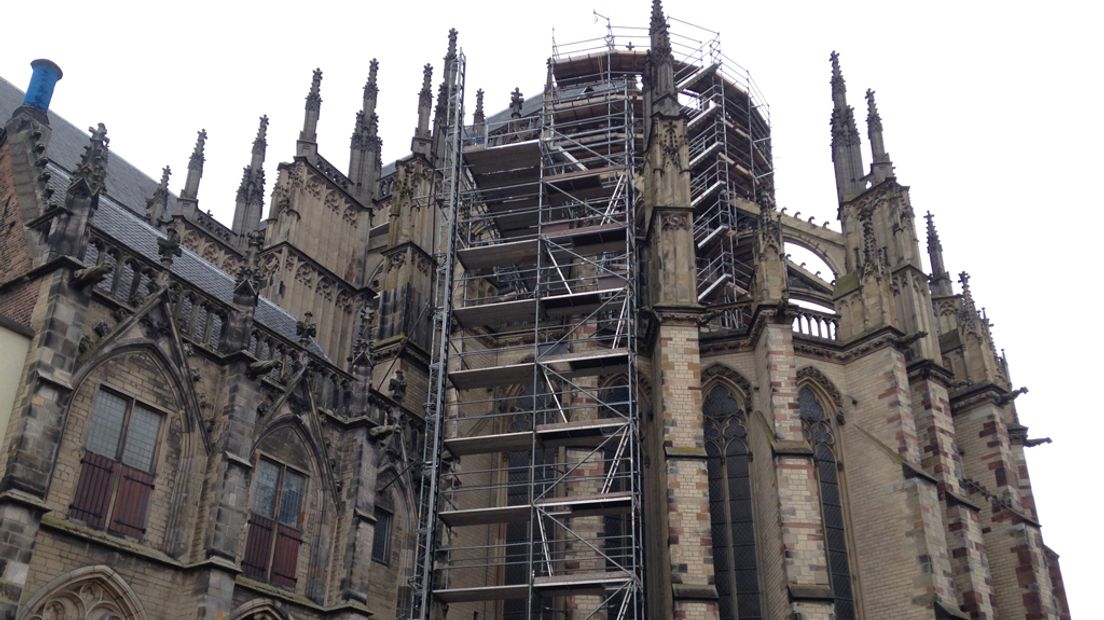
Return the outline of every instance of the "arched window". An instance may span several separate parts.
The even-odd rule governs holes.
[[[100,387],[95,398],[85,439],[85,450],[81,459],[81,471],[70,508],[70,516],[97,528],[106,528],[111,532],[140,539],[144,538],[151,494],[154,488],[156,457],[164,415],[133,399]]]
[[[829,578],[835,603],[835,617],[839,620],[849,620],[855,617],[854,604],[845,529],[842,496],[840,488],[834,431],[831,421],[813,390],[806,386],[799,389],[799,406],[804,436],[809,441],[813,451],[817,478],[819,486]]]
[[[711,390],[704,403],[705,435],[708,458],[709,498],[714,563],[721,618],[746,620],[763,617],[757,571],[747,436],[747,418],[739,402],[730,390],[721,385]]]

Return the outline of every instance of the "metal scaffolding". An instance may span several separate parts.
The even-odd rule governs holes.
[[[441,175],[452,179],[441,205],[445,211],[438,268],[434,352],[427,400],[418,555],[411,618],[434,618],[434,605],[447,606],[461,616],[530,619],[644,618],[640,411],[637,352],[641,261],[637,246],[639,200],[635,177],[643,172],[645,93],[641,91],[648,46],[647,31],[609,27],[605,38],[555,46],[543,96],[524,101],[518,92],[510,111],[486,120],[479,135],[463,134],[459,117],[451,117],[450,152],[455,159]],[[696,212],[700,302],[729,304],[750,287],[750,251],[739,227],[757,220],[738,201],[754,195],[756,180],[769,172],[769,130],[751,89],[729,77],[715,37],[706,42],[676,38],[676,77],[690,127],[693,195]],[[463,61],[455,89],[463,97]]]
[[[430,587],[433,582],[438,531],[439,485],[443,465],[440,455],[444,436],[443,419],[448,401],[447,378],[448,349],[451,332],[452,295],[455,266],[456,219],[464,178],[462,150],[464,131],[464,89],[466,70],[466,58],[462,50],[453,58],[446,60],[444,85],[446,92],[446,123],[441,129],[446,137],[439,152],[435,154],[435,168],[431,195],[425,197],[426,208],[433,208],[438,218],[438,230],[435,240],[434,256],[436,264],[433,291],[434,308],[432,326],[431,356],[426,393],[421,466],[418,470],[418,527],[410,587],[409,618],[415,619],[431,617]]]

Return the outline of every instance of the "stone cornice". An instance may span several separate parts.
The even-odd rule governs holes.
[[[258,260],[263,257],[274,253],[284,247],[288,248],[289,252],[294,254],[299,261],[307,263],[323,275],[339,283],[345,290],[353,295],[357,295],[367,292],[371,298],[377,296],[377,292],[367,286],[359,287],[347,280],[342,276],[330,270],[288,240],[283,240],[264,248],[258,255]]]
[[[968,385],[950,394],[950,403],[953,415],[958,415],[987,404],[991,404],[997,407],[1001,407],[1000,401],[1001,397],[1007,394],[1007,390],[991,382],[981,382]]]
[[[909,364],[907,368],[909,382],[912,383],[922,380],[930,380],[941,385],[948,389],[954,378],[953,372],[934,361],[929,359],[920,359]]]

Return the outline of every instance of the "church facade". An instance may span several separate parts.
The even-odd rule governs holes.
[[[866,92],[869,166],[837,54],[831,56],[831,149],[837,184],[838,222],[818,224],[789,215],[774,204],[769,116],[756,87],[713,46],[683,49],[656,0],[647,35],[559,49],[547,62],[543,93],[528,98],[515,89],[508,110],[487,116],[479,90],[473,115],[464,114],[466,60],[451,31],[434,103],[433,67],[426,64],[410,155],[385,166],[379,157],[377,63],[372,60],[344,171],[317,150],[323,72],[313,74],[295,152],[266,187],[267,117],[261,117],[229,227],[199,208],[206,133],[200,130],[180,193],[171,193],[168,167],[156,181],[115,155],[103,123],[83,132],[48,109],[61,68],[38,59],[26,93],[0,79],[0,342],[0,611],[9,618],[200,618],[229,620],[394,618],[691,619],[1069,618],[1057,555],[1042,540],[1023,451],[1036,444],[1016,415],[1017,388],[961,273],[954,288],[931,216],[922,227],[889,158],[873,91]],[[807,269],[788,255],[793,246],[814,253],[830,273]]]

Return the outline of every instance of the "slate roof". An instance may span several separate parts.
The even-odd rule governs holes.
[[[111,150],[108,155],[106,179],[106,194],[101,194],[99,207],[91,222],[96,228],[138,254],[154,262],[158,263],[157,239],[165,234],[151,226],[138,214],[145,212],[146,200],[158,186],[158,181],[149,177]],[[55,196],[64,196],[68,184],[69,172],[77,167],[89,137],[88,133],[50,111],[49,116],[51,135],[45,154],[50,161],[48,168],[52,175],[50,185],[55,191]],[[174,274],[228,305],[233,299],[234,278],[185,247],[182,254],[174,260],[172,270]],[[297,319],[269,299],[261,297],[254,316],[259,323],[278,334],[293,341],[297,340],[296,327]],[[22,102],[24,92],[0,77],[0,120],[6,121]],[[328,360],[324,352],[313,339],[308,349]],[[175,201],[175,196],[170,196],[170,210]]]

